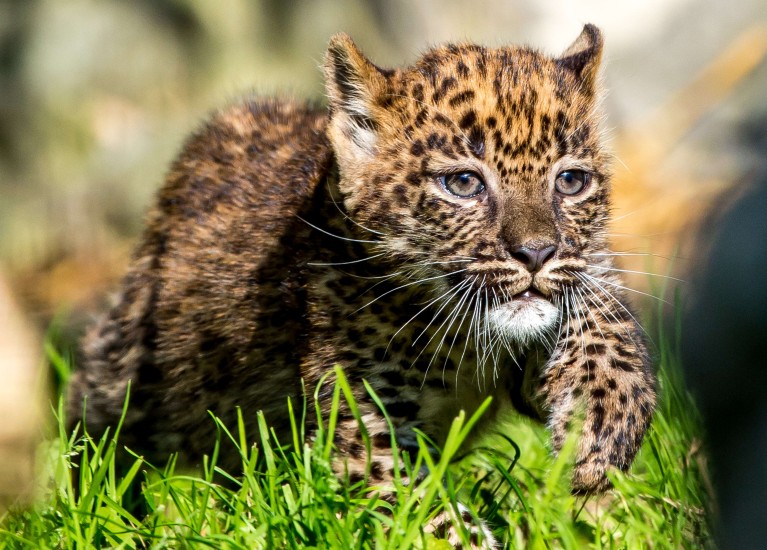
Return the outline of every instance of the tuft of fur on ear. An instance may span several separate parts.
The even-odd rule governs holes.
[[[594,24],[586,24],[578,37],[556,61],[559,66],[573,72],[584,88],[590,92],[594,92],[603,49],[603,39],[600,31]]]
[[[345,150],[355,155],[369,156],[373,153],[376,141],[377,124],[375,114],[375,100],[383,94],[387,86],[387,79],[384,73],[363,55],[348,35],[344,33],[339,33],[331,37],[325,58],[324,67],[327,94],[329,98],[331,123],[331,137],[337,152]]]

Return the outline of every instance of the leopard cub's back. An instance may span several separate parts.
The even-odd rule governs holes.
[[[131,404],[124,432],[125,443],[158,460],[178,450],[196,458],[207,452],[216,428],[204,421],[209,410],[233,421],[234,407],[251,401],[260,409],[280,409],[273,419],[279,426],[286,395],[301,396],[300,372],[297,365],[307,304],[301,299],[306,282],[304,273],[291,267],[306,262],[310,228],[298,218],[312,218],[315,186],[333,161],[324,133],[325,113],[301,103],[253,98],[219,111],[189,140],[173,165],[147,219],[147,226],[115,305],[83,339],[82,365],[70,387],[69,416],[71,425],[82,416],[82,399],[87,396],[87,422],[91,432],[97,434],[119,419],[129,381],[131,385]]]

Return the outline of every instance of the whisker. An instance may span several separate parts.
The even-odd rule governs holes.
[[[371,291],[378,286],[384,283],[388,280],[392,279],[398,276],[403,274],[402,270],[382,277],[372,277],[375,279],[383,279],[378,282],[372,285],[357,296],[358,298],[366,294]]]
[[[309,222],[301,217],[296,215],[296,219],[297,218],[305,223],[311,227],[329,236],[337,238],[341,240],[352,242],[365,243],[376,244],[380,244],[380,241],[372,240],[354,239],[337,235],[329,232]]]
[[[634,315],[625,305],[622,301],[615,296],[612,292],[605,288],[596,281],[590,281],[613,302],[617,304],[634,322],[653,345],[656,345],[650,334]],[[629,327],[626,327],[626,332],[629,336],[631,341],[635,346],[638,345],[629,331]]]
[[[458,302],[450,313],[449,317],[450,321],[445,330],[435,352],[432,354],[427,371],[439,354],[445,344],[445,339],[449,337],[450,331],[461,312],[461,310],[466,299],[471,293],[471,284],[467,285],[467,286]],[[445,367],[450,357],[450,353],[453,349],[453,344],[455,344],[455,336],[447,352],[447,355],[445,359]],[[443,365],[442,372],[442,377],[443,383],[445,378],[445,368]],[[455,335],[458,336],[457,330]]]
[[[390,339],[385,351],[384,355],[385,355],[394,339],[411,322],[427,309],[433,305],[433,304],[442,299],[453,291],[455,289],[451,288],[440,296],[434,299],[429,302],[406,322],[403,326],[398,329]]]
[[[338,271],[343,274],[355,278],[364,280],[368,280],[389,279],[395,276],[404,273],[400,271],[391,274],[376,276],[363,276],[352,273],[339,269]],[[374,287],[370,287],[372,288],[367,289],[363,294],[372,289]]]
[[[355,264],[367,261],[378,258],[385,255],[387,253],[384,252],[371,256],[366,257],[361,259],[343,262],[326,263],[312,262],[307,262],[306,266],[307,265],[314,266],[338,266]]]
[[[626,324],[621,322],[609,306],[600,298],[598,293],[594,292],[594,288],[596,284],[584,278],[580,277],[579,278],[583,283],[583,287],[591,294],[592,298],[591,302],[599,311],[606,320],[610,316],[617,325],[623,328],[623,332],[627,336],[629,341],[636,347],[640,347],[630,329]],[[626,337],[621,334],[616,334],[621,340],[626,341]],[[615,297],[607,294],[612,301],[616,301]],[[637,322],[637,324],[642,331],[644,331],[644,327]],[[597,300],[604,308],[600,307],[594,300]],[[623,307],[623,304],[618,304],[622,307]]]
[[[617,268],[609,267],[605,267],[588,264],[585,264],[589,267],[602,270],[618,272],[652,276],[665,278],[668,279],[684,283],[686,283],[686,281],[682,279],[671,276],[642,271],[621,269]]]
[[[408,254],[412,255],[416,255],[418,254],[427,256],[432,257],[435,255],[433,251],[427,250],[408,250]],[[457,259],[476,260],[477,258],[469,256],[459,255],[451,255],[452,258]]]
[[[560,301],[560,297],[555,295],[555,304],[557,308],[559,316],[559,320],[558,325],[556,331],[552,331],[552,336],[551,334],[552,341],[551,345],[552,345],[551,349],[552,353],[556,347],[557,340],[561,333],[562,325],[564,317],[563,305]]]
[[[599,296],[592,287],[596,284],[589,281],[579,273],[575,272],[575,276],[581,280],[586,291],[590,293],[593,298],[590,301],[600,312],[605,319],[612,318],[616,325],[620,326],[624,325],[617,317],[611,309]],[[637,345],[628,327],[625,327],[624,330],[632,344]],[[594,301],[594,299],[598,300],[601,305],[604,309]],[[611,299],[615,300],[612,296]]]
[[[595,280],[615,287],[624,290],[632,292],[656,299],[665,304],[673,305],[661,298],[648,293],[620,285],[612,282],[605,279],[602,279],[586,273],[583,274],[588,277]]]
[[[458,324],[454,333],[452,341],[448,349],[442,371],[443,373],[443,382],[444,380],[444,374],[457,338],[461,331],[461,327],[463,326],[468,309],[468,304],[473,300],[474,294],[471,292],[472,288],[471,284],[467,286],[462,297],[459,301],[459,307],[458,314],[454,320],[446,329],[446,336],[449,332],[453,323],[457,318],[463,308],[464,302],[467,306],[467,308],[459,324]],[[472,296],[467,303],[466,298]],[[472,282],[476,281],[476,275],[474,279]]]
[[[609,253],[595,253],[583,254],[584,257],[600,256],[611,257],[631,256],[646,257],[651,257],[660,258],[671,261],[678,259],[681,260],[686,260],[687,258],[678,255],[668,256],[653,253],[645,252],[611,252]]]
[[[473,261],[473,259],[458,259],[456,260],[441,261],[433,262],[424,262],[413,264],[411,265],[419,266],[423,266],[440,265],[456,263],[465,263]]]
[[[571,320],[570,307],[568,292],[568,288],[566,285],[563,289],[563,300],[562,315],[566,322],[564,330],[564,333],[560,333],[560,342],[565,342],[569,336],[570,332],[570,324]],[[560,361],[558,371],[558,376],[560,374],[563,368],[562,364]],[[560,322],[560,328],[562,323]]]
[[[469,322],[469,326],[466,333],[464,346],[456,370],[456,387],[458,383],[458,375],[467,350],[468,345],[472,335],[472,329],[479,311],[479,302],[480,292],[485,282],[486,275],[484,275],[478,289],[467,306],[467,312],[471,311],[471,316]],[[472,284],[476,283],[478,275],[473,278]],[[476,303],[474,307],[471,306],[475,301]]]
[[[571,317],[570,308],[570,302],[568,292],[568,287],[563,287],[564,293],[566,313],[566,318],[567,322],[565,330],[565,337],[569,336],[570,332],[570,321]]]
[[[483,350],[481,340],[481,335],[484,328],[482,325],[484,312],[483,305],[483,298],[486,291],[484,284],[487,275],[483,275],[483,284],[479,286],[476,308],[476,321],[474,325],[474,341],[476,360],[477,361],[476,374],[478,380],[478,384],[481,390],[480,376],[479,375],[482,368],[482,362]],[[484,379],[484,372],[482,375],[482,379]]]
[[[549,353],[553,352],[556,346],[556,339],[559,333],[559,325],[556,329],[553,327],[547,327],[541,335],[541,342]],[[554,305],[557,309],[557,313],[559,318],[559,322],[561,325],[561,312],[559,308],[558,300],[555,296],[551,296],[554,302]]]
[[[470,284],[468,280],[464,280],[459,284],[453,287],[453,291],[450,296],[449,296],[435,313],[427,325],[411,343],[411,347],[415,345],[418,340],[425,334],[449,303],[451,299],[461,291],[466,284]],[[436,334],[442,326],[442,324],[427,342],[422,351],[427,347],[436,335]],[[419,355],[416,359],[421,356]]]
[[[593,312],[591,308],[587,307],[586,298],[580,288],[575,288],[575,290],[578,294],[581,300],[581,302],[585,307],[589,315],[602,336],[602,340],[605,340],[605,336],[600,325]],[[590,299],[589,302],[596,307],[596,306]]]
[[[343,217],[359,227],[371,233],[383,236],[386,236],[386,234],[382,232],[371,229],[365,226],[353,219],[344,211],[341,208],[333,195],[331,187],[328,181],[327,187],[331,201],[338,211]]]
[[[572,310],[575,314],[577,323],[579,324],[578,328],[580,332],[580,337],[579,337],[581,349],[581,353],[584,358],[586,356],[585,347],[584,327],[585,321],[581,319],[580,311],[581,309],[580,305],[575,294],[575,288],[571,288],[569,289],[572,294],[573,300],[574,302]]]
[[[435,315],[427,326],[412,343],[411,346],[426,332],[436,318],[450,300],[468,285],[470,284],[470,280],[466,279],[457,286],[456,290]],[[456,305],[437,328],[416,357],[412,364],[415,364],[421,356],[451,317],[452,314],[458,306],[457,303]],[[430,367],[434,359],[434,354],[432,354],[432,358],[428,364],[425,372],[424,373],[424,383]],[[439,345],[441,347],[442,343],[441,341]]]
[[[470,313],[469,318],[469,324],[465,334],[465,339],[464,344],[458,363],[456,370],[455,377],[456,391],[458,384],[458,377],[470,342],[472,341],[475,349],[474,355],[476,360],[477,355],[476,348],[476,340],[473,338],[476,324],[478,317],[479,309],[480,292],[475,292],[470,302],[467,307],[467,313]],[[477,374],[475,369],[474,375]]]
[[[398,290],[428,281],[446,277],[466,271],[468,269],[464,269],[431,277],[421,279],[404,284],[388,291],[382,294],[359,308],[350,314],[350,316],[369,306],[382,298]]]
[[[614,222],[622,220],[638,213],[641,212],[641,209],[637,209],[617,217],[613,217],[611,218],[611,222],[615,223]]]
[[[673,236],[678,232],[674,231],[663,231],[665,232],[660,232],[645,234],[619,233],[605,233],[605,236],[612,237],[624,237],[647,238],[653,238]]]
[[[581,273],[581,275],[590,279],[593,284],[611,300],[624,310],[649,339],[650,338],[649,334],[628,308],[606,288],[599,284],[598,279],[585,273]]]
[[[498,374],[498,358],[500,351],[498,347],[491,343],[491,356],[493,360],[493,381],[497,380]],[[491,288],[493,295],[493,309],[497,309],[500,305],[500,301],[496,292],[495,286]],[[502,342],[505,347],[505,342],[503,338],[504,334],[500,331],[496,331],[494,340],[498,340]]]
[[[488,298],[488,289],[484,287],[482,294],[482,310],[483,316],[481,320],[481,327],[478,324],[478,329],[481,328],[481,330],[478,334],[478,345],[480,362],[479,363],[481,371],[483,382],[485,379],[485,370],[487,359],[487,345],[489,334],[489,324],[488,319],[489,315]]]

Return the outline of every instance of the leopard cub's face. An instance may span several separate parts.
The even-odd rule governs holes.
[[[331,41],[326,66],[331,108],[330,134],[341,171],[340,187],[351,218],[371,231],[377,251],[394,261],[403,278],[427,286],[436,308],[445,302],[446,312],[466,310],[494,332],[504,344],[522,346],[555,330],[567,306],[581,289],[582,274],[604,249],[608,199],[607,159],[599,140],[595,82],[601,51],[601,38],[587,29],[559,59],[521,48],[487,49],[472,45],[447,46],[427,52],[412,68],[384,72],[367,61],[345,35]]]

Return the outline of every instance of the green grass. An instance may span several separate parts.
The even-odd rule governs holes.
[[[707,509],[711,499],[700,441],[700,420],[694,404],[680,380],[677,350],[666,340],[657,339],[661,401],[651,429],[630,473],[612,476],[616,489],[600,497],[573,497],[568,490],[568,476],[573,454],[572,441],[556,459],[547,451],[545,428],[516,417],[465,457],[460,446],[477,417],[457,416],[439,460],[431,458],[423,437],[418,455],[401,457],[405,476],[421,471],[431,472],[410,485],[397,478],[395,498],[384,500],[384,488],[352,483],[332,474],[332,443],[337,405],[323,421],[321,431],[311,446],[304,439],[302,421],[305,411],[293,411],[293,440],[277,442],[260,418],[262,439],[253,443],[244,439],[244,426],[224,426],[216,420],[221,438],[231,439],[241,452],[244,476],[235,477],[217,468],[218,442],[213,442],[202,472],[179,472],[172,459],[167,466],[151,466],[136,457],[124,478],[117,476],[113,457],[119,448],[119,429],[96,442],[79,431],[69,435],[62,426],[60,403],[52,415],[57,418],[58,435],[47,440],[40,450],[40,489],[35,505],[10,510],[0,520],[0,548],[296,548],[451,548],[447,542],[424,532],[424,524],[443,510],[453,514],[459,501],[492,529],[498,542],[509,548],[665,548],[698,547],[711,544]],[[323,383],[335,383],[335,404],[345,400],[354,406],[348,386],[340,371]],[[49,346],[50,360],[59,376],[66,377],[72,363]],[[469,531],[459,524],[458,533],[468,542]],[[82,490],[75,493],[76,477]]]

